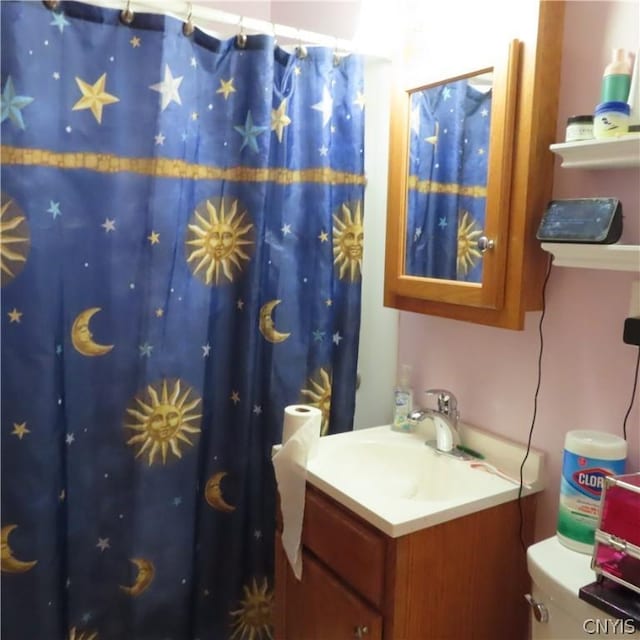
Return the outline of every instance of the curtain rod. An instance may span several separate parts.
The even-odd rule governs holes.
[[[184,21],[190,20],[203,31],[211,34],[211,23],[225,24],[235,27],[235,33],[248,32],[261,33],[288,40],[293,44],[310,44],[331,47],[339,52],[358,53],[381,59],[390,59],[385,55],[378,52],[364,50],[352,41],[276,23],[261,19],[253,18],[220,10],[193,2],[181,0],[81,0],[89,4],[114,9],[129,10],[133,12],[166,14]],[[207,24],[204,28],[201,23]]]

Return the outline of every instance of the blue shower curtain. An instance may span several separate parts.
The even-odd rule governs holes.
[[[269,452],[280,439],[284,407],[304,401],[323,410],[323,434],[352,428],[360,313],[363,205],[363,61],[355,54],[337,59],[331,49],[309,48],[306,58],[285,51],[266,35],[220,41],[198,31],[185,37],[181,21],[165,16],[136,14],[131,25],[120,23],[120,12],[65,1],[52,11],[39,2],[2,2],[2,190],[0,211],[2,294],[2,638],[8,640],[261,640],[271,637],[275,487]]]

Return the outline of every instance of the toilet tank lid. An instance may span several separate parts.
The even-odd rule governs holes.
[[[529,547],[527,551],[527,560],[528,570],[532,580],[542,591],[559,600],[565,601],[568,607],[577,599],[580,588],[594,581],[596,577],[595,573],[590,567],[591,555],[583,554],[563,546],[555,535]]]

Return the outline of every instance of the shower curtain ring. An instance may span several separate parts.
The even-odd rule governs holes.
[[[134,18],[134,13],[131,9],[131,0],[127,0],[126,8],[120,13],[120,20],[124,25],[129,25],[133,22]]]
[[[301,32],[298,28],[298,44],[296,48],[296,55],[298,59],[305,59],[308,55],[308,51],[306,47],[302,42]]]
[[[51,10],[55,10],[58,6],[59,3],[58,0],[43,0],[43,4],[49,9]]]
[[[236,37],[236,42],[238,47],[242,49],[246,48],[247,37],[244,31],[243,21],[243,17],[241,17],[239,23],[240,31]]]
[[[187,37],[191,36],[195,29],[194,25],[192,21],[192,4],[190,1],[188,4],[188,14],[186,20],[183,24],[182,28],[183,34]]]
[[[275,22],[271,22],[272,35],[273,39],[273,44],[274,48],[276,48],[278,44],[277,37],[277,30]]]

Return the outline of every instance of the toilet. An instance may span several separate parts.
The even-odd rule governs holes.
[[[580,599],[578,595],[579,589],[595,581],[595,572],[590,568],[591,556],[574,551],[564,546],[554,536],[529,547],[527,553],[527,564],[532,583],[532,593],[527,595],[531,608],[531,640],[567,640],[627,638],[635,640],[640,640],[640,631],[631,632],[629,622],[617,619],[612,615]]]

